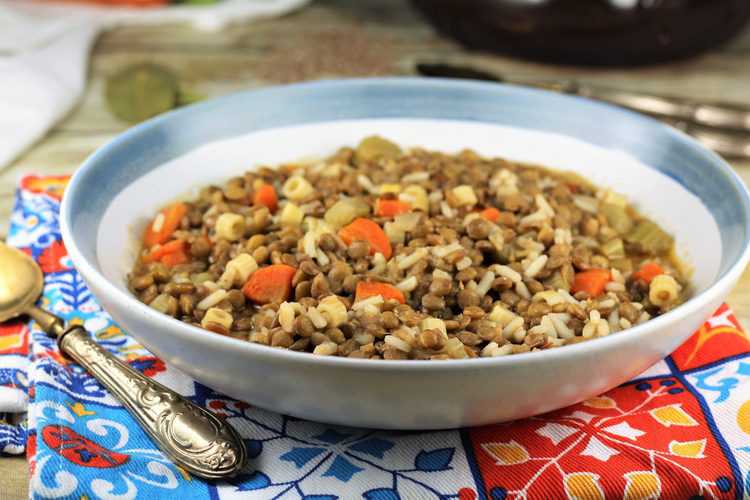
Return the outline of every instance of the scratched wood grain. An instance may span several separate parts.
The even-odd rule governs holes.
[[[281,18],[233,26],[221,32],[201,32],[186,26],[137,27],[122,28],[103,35],[93,49],[88,87],[80,104],[41,141],[0,174],[0,237],[5,235],[16,183],[21,174],[31,172],[48,174],[71,173],[94,150],[128,127],[108,113],[102,98],[103,80],[124,66],[136,62],[151,61],[168,66],[180,74],[182,83],[192,91],[211,97],[260,86],[303,80],[339,77],[412,74],[415,60],[449,60],[484,66],[506,75],[549,78],[565,77],[631,90],[663,93],[702,99],[722,99],[750,105],[747,83],[750,79],[750,30],[725,47],[689,61],[638,69],[589,69],[543,65],[480,53],[469,53],[435,33],[409,6],[406,0],[380,0],[376,3],[345,0],[317,0],[304,10]],[[3,499],[26,498],[26,477],[18,460],[1,459],[0,489]],[[750,272],[746,272],[729,300],[744,325],[750,325]],[[750,181],[750,160],[733,164],[746,183]]]

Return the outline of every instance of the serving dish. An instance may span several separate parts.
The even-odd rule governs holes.
[[[135,127],[94,153],[72,178],[62,205],[62,233],[72,260],[101,304],[125,329],[156,354],[212,388],[264,408],[312,420],[356,426],[403,429],[432,429],[484,424],[515,419],[560,408],[608,390],[645,370],[678,346],[720,305],[749,261],[750,201],[746,187],[725,162],[681,133],[645,117],[589,100],[512,86],[451,80],[368,79],[310,83],[235,94],[170,113]],[[402,144],[452,152],[469,147],[479,152],[576,172],[628,196],[642,212],[675,235],[678,251],[693,268],[694,297],[669,313],[620,334],[557,349],[508,357],[437,362],[363,360],[312,356],[252,344],[207,332],[162,315],[139,302],[127,290],[126,277],[138,249],[138,240],[149,217],[166,202],[211,182],[220,182],[250,167],[324,155],[376,132]]]

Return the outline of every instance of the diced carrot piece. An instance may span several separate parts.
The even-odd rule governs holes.
[[[177,202],[163,209],[146,229],[144,236],[144,244],[149,248],[157,244],[162,244],[168,241],[180,224],[187,211],[187,205],[181,202]]]
[[[369,219],[363,218],[357,218],[348,225],[340,229],[339,235],[344,242],[348,245],[355,241],[367,241],[370,246],[370,254],[373,255],[378,252],[383,254],[386,259],[390,259],[392,252],[392,248],[389,239],[381,227],[376,223]]]
[[[151,252],[142,258],[145,263],[155,262],[160,260],[166,255],[179,252],[185,252],[185,248],[186,244],[184,240],[173,240],[160,246],[156,246],[150,251]]]
[[[402,214],[407,213],[411,211],[411,204],[408,202],[396,199],[380,198],[376,201],[375,210],[376,215],[384,217],[391,217]]]
[[[253,205],[265,205],[272,213],[276,211],[278,207],[278,197],[276,191],[272,185],[268,184],[262,184],[255,192],[253,198]]]
[[[295,268],[291,266],[283,264],[274,264],[258,269],[253,273],[245,284],[242,289],[243,294],[250,300],[258,304],[276,303],[280,303],[286,300],[290,295],[292,284],[292,280],[296,272]]]
[[[480,214],[481,217],[492,222],[497,222],[501,216],[501,212],[497,209],[493,207],[488,207],[481,211]]]
[[[657,276],[664,273],[664,269],[658,264],[653,262],[649,262],[642,265],[638,271],[633,274],[633,279],[636,280],[642,281],[648,284]]]
[[[362,281],[357,284],[355,298],[355,302],[374,296],[380,295],[385,300],[394,299],[401,303],[405,303],[405,297],[401,290],[390,284],[378,282],[366,282]]]
[[[163,264],[168,267],[172,267],[189,262],[190,258],[185,251],[181,249],[181,250],[175,252],[169,253],[165,255],[160,259]]]
[[[590,297],[596,297],[600,295],[604,292],[606,284],[611,280],[611,275],[609,270],[603,269],[592,269],[581,272],[575,274],[574,281],[572,288],[572,292],[575,293],[582,291],[587,292]]]

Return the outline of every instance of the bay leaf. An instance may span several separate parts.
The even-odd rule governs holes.
[[[178,97],[180,92],[178,78],[171,70],[163,66],[151,63],[142,63],[126,67],[108,79],[105,86],[105,95],[108,107],[117,118],[130,123],[137,123],[172,109],[178,105]]]

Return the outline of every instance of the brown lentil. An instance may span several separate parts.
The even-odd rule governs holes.
[[[440,310],[445,308],[445,300],[441,297],[435,295],[427,294],[422,297],[422,306],[428,310],[434,311],[436,310]]]
[[[439,330],[433,329],[428,329],[420,333],[418,337],[418,344],[421,348],[429,350],[437,350],[442,349],[445,344],[444,338]]]
[[[394,330],[400,326],[400,322],[397,317],[392,311],[387,311],[382,314],[383,325],[386,329],[390,330]]]
[[[463,309],[466,315],[466,309],[469,308],[479,306],[481,299],[478,294],[474,291],[468,288],[460,291],[457,296],[457,301],[459,306]],[[482,311],[482,315],[484,314]]]
[[[140,291],[146,289],[154,284],[154,278],[152,274],[147,274],[130,279],[130,288],[136,291]]]
[[[438,296],[444,296],[450,293],[452,289],[452,284],[451,280],[444,278],[434,278],[430,284],[429,290],[431,294]]]

